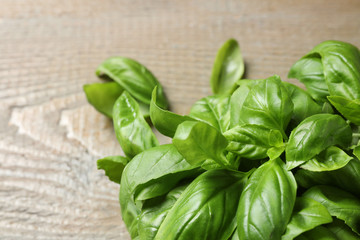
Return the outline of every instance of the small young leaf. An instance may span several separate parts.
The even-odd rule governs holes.
[[[178,115],[167,110],[162,109],[161,107],[157,105],[157,87],[155,87],[152,94],[152,97],[150,105],[150,117],[153,124],[158,131],[166,136],[171,137],[173,137],[176,131],[178,125],[185,121],[189,120],[193,120],[191,117]]]
[[[153,90],[155,86],[158,86],[158,91],[157,102],[161,108],[167,109],[168,104],[166,98],[163,92],[163,89],[158,81],[152,73],[144,66],[138,62],[132,59],[123,57],[111,57],[106,60],[97,68],[96,73],[98,77],[104,75],[116,82],[124,89],[128,92],[137,100],[149,105],[151,100],[151,95]]]
[[[97,165],[98,169],[103,169],[105,172],[105,174],[110,180],[119,184],[121,179],[122,173],[126,165],[129,161],[129,159],[125,157],[119,156],[108,156],[97,161]]]
[[[224,44],[219,50],[216,57],[212,72],[211,79],[211,84],[212,90],[214,94],[230,94],[234,91],[237,86],[236,83],[242,76],[244,72],[244,63],[237,40],[230,39],[224,43]]]
[[[155,136],[150,127],[144,119],[140,111],[138,103],[132,98],[128,92],[124,91],[123,93],[114,104],[113,115],[113,120],[116,136],[124,152],[127,157],[132,158],[139,153],[145,150],[153,147],[159,145],[158,141]]]

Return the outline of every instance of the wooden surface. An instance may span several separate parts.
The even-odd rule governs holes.
[[[111,121],[99,114],[88,104],[82,91],[82,85],[98,81],[93,72],[98,64],[108,57],[118,55],[132,57],[149,67],[163,84],[173,111],[185,115],[194,101],[210,93],[209,78],[216,50],[231,36],[239,41],[245,59],[248,78],[264,78],[277,73],[285,80],[291,64],[321,41],[329,39],[343,40],[360,46],[360,0],[308,0],[304,1],[218,0],[79,0],[65,1],[45,0],[0,0],[0,206],[0,239],[129,239],[121,219],[117,198],[119,186],[109,182],[102,172],[96,169],[96,158],[121,153],[114,136]]]

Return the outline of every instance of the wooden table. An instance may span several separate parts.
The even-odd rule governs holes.
[[[343,40],[360,46],[360,0],[308,0],[304,1],[218,0],[147,0],[74,0],[70,1],[22,0],[0,0],[0,7],[0,226],[0,239],[130,239],[121,220],[117,198],[119,186],[108,181],[103,172],[96,169],[96,159],[107,155],[120,154],[121,150],[115,139],[111,121],[98,113],[87,103],[82,90],[84,84],[98,81],[94,74],[94,68],[107,57],[120,55],[135,58],[150,68],[163,85],[175,113],[186,114],[193,102],[210,93],[209,78],[216,50],[231,36],[239,41],[245,59],[248,78],[264,78],[277,73],[285,80],[291,64],[319,42],[329,39]]]

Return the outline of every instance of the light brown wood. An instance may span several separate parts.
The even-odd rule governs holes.
[[[284,80],[291,65],[320,41],[331,39],[343,40],[360,46],[360,0],[309,0],[303,1],[221,0],[148,0],[74,0],[70,1],[22,0],[1,0],[0,5],[0,201],[0,239],[129,239],[120,215],[118,200],[119,186],[108,181],[103,172],[96,169],[96,159],[104,156],[122,153],[115,139],[111,122],[97,112],[88,104],[82,91],[82,85],[98,81],[94,74],[94,68],[107,57],[118,55],[132,57],[149,67],[163,84],[173,111],[185,115],[193,102],[210,93],[209,80],[212,64],[217,50],[226,39],[233,37],[239,41],[246,63],[247,78],[264,78],[274,74],[280,75]]]

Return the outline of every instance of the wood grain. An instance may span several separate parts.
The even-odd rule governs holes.
[[[44,0],[1,0],[0,11],[0,214],[0,239],[130,239],[121,220],[119,206],[117,201],[119,186],[108,181],[102,171],[96,170],[96,159],[107,155],[120,154],[121,150],[116,142],[111,122],[88,105],[82,90],[82,84],[99,81],[94,75],[94,68],[107,57],[119,55],[135,58],[150,68],[162,83],[174,111],[185,115],[193,102],[210,93],[209,80],[212,65],[217,48],[231,36],[239,41],[246,63],[247,78],[264,78],[274,74],[280,75],[284,80],[292,63],[321,41],[329,39],[343,40],[360,46],[360,0],[308,0],[300,1],[280,0],[268,1],[254,0],[248,1],[192,0],[101,0],[48,1]]]

